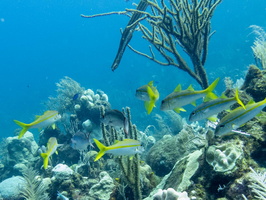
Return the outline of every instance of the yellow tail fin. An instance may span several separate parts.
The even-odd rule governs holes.
[[[99,149],[100,150],[96,156],[95,160],[93,161],[96,161],[102,157],[105,153],[107,149],[108,148],[96,139],[93,139],[95,143]]]
[[[217,78],[209,87],[204,90],[203,91],[208,94],[206,96],[204,99],[205,102],[211,100],[211,99],[215,99],[218,98],[217,95],[215,95],[212,91],[214,90],[218,83],[220,78]]]
[[[19,140],[22,136],[23,137],[24,134],[28,131],[29,127],[29,125],[24,123],[17,120],[14,120],[15,123],[21,127],[22,127],[22,129],[19,134],[18,138]]]
[[[43,158],[43,166],[45,170],[46,168],[47,170],[48,166],[49,157],[47,153],[41,153],[41,157]]]
[[[243,103],[240,99],[239,96],[238,89],[236,89],[235,94],[235,98],[238,104],[240,105],[245,109],[246,109],[245,105]]]
[[[152,87],[147,87],[147,91],[150,101],[145,101],[144,106],[145,104],[145,108],[148,114],[150,114],[153,109],[154,106],[155,108],[155,103],[158,98],[158,94],[155,94],[151,88]]]
[[[146,110],[149,115],[153,109],[154,106],[155,108],[155,101],[151,100],[152,101],[145,101],[144,104]]]

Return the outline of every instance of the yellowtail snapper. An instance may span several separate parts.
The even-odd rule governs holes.
[[[96,139],[93,139],[95,143],[99,149],[100,150],[96,157],[94,161],[96,161],[102,157],[105,153],[110,153],[114,155],[133,155],[137,153],[142,153],[144,150],[139,141],[131,139],[125,139],[121,141],[116,141],[113,145],[109,146],[108,147],[104,145]]]
[[[238,91],[236,89],[235,96],[231,98],[227,98],[224,96],[223,96],[220,98],[219,98],[205,102],[204,102],[195,108],[191,113],[189,117],[189,121],[193,122],[194,121],[198,121],[206,118],[211,121],[216,121],[215,117],[212,117],[216,114],[220,112],[229,108],[230,108],[230,106],[237,102],[239,104],[245,109],[245,106],[239,98]]]
[[[37,116],[35,121],[34,121],[29,124],[24,123],[17,120],[14,120],[14,122],[18,125],[22,127],[22,129],[19,134],[18,138],[20,139],[28,130],[28,129],[39,128],[44,128],[52,125],[57,121],[60,119],[61,119],[61,115],[56,111],[49,110],[49,111],[44,112],[43,115],[39,116]]]
[[[167,110],[174,110],[179,113],[181,111],[186,111],[181,107],[189,104],[196,105],[195,101],[200,98],[205,97],[206,101],[207,100],[219,98],[212,92],[214,90],[219,81],[218,77],[209,87],[204,90],[196,91],[194,90],[192,86],[189,86],[186,90],[182,90],[180,83],[171,94],[170,94],[162,101],[160,109],[164,111]]]
[[[114,110],[107,110],[102,117],[101,122],[105,124],[106,125],[110,125],[110,126],[123,128],[125,133],[127,134],[129,129],[128,124],[127,118],[125,116],[121,111],[113,109]]]
[[[41,157],[43,158],[43,165],[44,169],[47,169],[49,160],[49,157],[55,153],[57,154],[57,148],[61,146],[62,146],[62,144],[58,144],[57,141],[58,140],[54,137],[50,137],[52,138],[49,138],[47,145],[46,151],[45,153],[41,153]]]
[[[224,117],[221,120],[218,124],[215,130],[215,134],[219,136],[221,136],[225,135],[229,133],[234,129],[236,129],[238,128],[254,117],[258,114],[259,114],[261,110],[265,107],[266,101],[266,97],[265,99],[261,101],[256,103],[254,102],[250,102],[250,103],[246,105],[246,109],[242,108],[244,107],[239,107],[235,109],[228,114]]]
[[[146,85],[142,86],[137,89],[136,92],[135,96],[139,99],[143,101],[144,101],[144,105],[146,110],[148,114],[150,114],[155,106],[155,104],[159,97],[159,93],[156,87],[153,86],[153,81],[151,81]]]

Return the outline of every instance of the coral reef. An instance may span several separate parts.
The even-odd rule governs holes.
[[[64,78],[58,85],[58,95],[55,99],[61,99],[62,106],[56,107],[62,111],[62,119],[55,129],[47,128],[40,133],[37,145],[31,132],[26,132],[25,136],[18,141],[17,136],[6,138],[2,143],[1,160],[0,164],[1,180],[5,180],[0,185],[0,196],[9,195],[8,199],[21,200],[21,198],[28,199],[57,199],[57,193],[63,194],[66,198],[83,200],[112,199],[145,200],[160,199],[196,199],[201,200],[222,199],[233,200],[234,198],[259,199],[265,198],[264,194],[265,170],[266,164],[264,160],[265,144],[266,117],[265,113],[251,120],[241,127],[241,131],[248,132],[250,136],[236,134],[223,137],[215,137],[211,126],[208,122],[204,128],[197,122],[189,124],[177,114],[173,112],[168,112],[163,115],[155,114],[155,120],[158,124],[142,125],[147,128],[142,131],[138,130],[136,125],[132,123],[130,109],[127,107],[121,111],[129,130],[124,132],[124,127],[116,127],[112,124],[102,123],[105,110],[109,111],[111,107],[106,94],[99,90],[95,92],[89,89],[85,90],[76,82],[69,78]],[[107,146],[113,145],[117,140],[134,139],[142,143],[146,152],[140,155],[124,156],[105,155],[95,163],[94,161],[97,153],[91,140],[92,137],[97,138]],[[246,104],[251,97],[256,100],[265,97],[258,96],[262,92],[266,96],[263,91],[265,72],[251,65],[239,96]],[[59,143],[58,154],[51,155],[50,166],[46,170],[42,168],[43,162],[39,154],[50,137],[56,137]],[[8,187],[4,190],[1,186],[13,175],[23,175],[24,179],[20,178],[21,194],[17,193],[17,185]],[[234,95],[234,87],[231,82],[225,92],[228,97]],[[77,93],[71,97],[72,86]],[[218,114],[218,118],[222,117],[227,111]],[[261,172],[255,172],[260,167],[264,167]],[[254,169],[250,173],[249,165]],[[14,190],[7,190],[13,186]],[[64,97],[67,102],[62,102]]]
[[[147,163],[154,169],[156,174],[160,176],[163,176],[167,174],[171,171],[177,160],[178,160],[192,152],[196,150],[206,146],[207,142],[206,137],[206,130],[198,125],[196,122],[191,125],[185,124],[182,130],[176,136],[166,135],[154,145],[149,151],[147,158]]]
[[[252,172],[252,173],[249,174],[249,179],[251,183],[250,182],[249,186],[254,194],[255,194],[254,197],[261,200],[266,199],[266,172],[256,172],[254,169],[250,168]]]
[[[38,148],[38,146],[34,139],[33,134],[28,131],[27,130],[24,137],[20,139],[19,140],[17,136],[14,137],[10,137],[6,138],[4,144],[6,145],[1,148],[6,149],[3,153],[2,157],[4,158],[2,161],[2,165],[3,173],[1,173],[1,179],[5,178],[10,176],[10,174],[15,175],[22,175],[22,171],[28,167],[28,166],[32,166],[35,162],[39,160],[39,159],[36,155]]]
[[[206,160],[213,168],[216,172],[226,172],[234,169],[239,158],[240,160],[242,155],[243,157],[243,145],[241,141],[234,141],[232,142],[226,142],[222,144],[209,146],[206,153]]]
[[[46,102],[48,108],[52,110],[56,110],[60,113],[62,113],[66,111],[73,112],[74,108],[75,101],[73,101],[73,97],[77,94],[82,94],[84,90],[85,89],[81,87],[80,84],[75,81],[69,77],[66,76],[62,79],[61,79],[59,83],[56,83],[57,89],[57,97],[49,97],[49,101]]]
[[[20,176],[13,176],[13,177],[6,179],[0,183],[0,197],[6,199],[19,199],[21,190],[22,189],[25,187],[25,180]]]
[[[100,178],[99,182],[92,186],[89,191],[89,195],[94,198],[97,199],[105,200],[109,200],[112,193],[115,187],[113,180],[109,175],[107,172],[104,171],[99,174],[99,178]]]
[[[172,188],[168,188],[167,190],[163,190],[159,189],[159,191],[153,196],[154,200],[189,200],[191,199],[187,196],[187,192],[177,192]]]
[[[266,95],[266,71],[264,70],[260,70],[257,66],[253,65],[250,65],[247,73],[245,79],[243,86],[242,85],[241,90],[245,90],[256,102],[264,99]]]

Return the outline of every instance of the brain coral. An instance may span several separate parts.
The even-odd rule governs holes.
[[[225,172],[231,170],[235,167],[236,163],[236,161],[242,157],[243,150],[242,147],[243,146],[241,142],[227,142],[220,145],[213,145],[208,148],[206,155],[206,160],[209,164],[213,166],[213,169],[217,172]]]

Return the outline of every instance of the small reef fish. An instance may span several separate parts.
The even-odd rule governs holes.
[[[131,139],[125,139],[121,141],[117,141],[112,145],[107,147],[100,142],[96,139],[93,139],[95,143],[99,149],[100,150],[96,157],[94,161],[96,161],[102,157],[105,153],[110,153],[116,155],[133,155],[137,153],[142,153],[144,150],[139,141]]]
[[[49,160],[49,157],[55,153],[57,154],[57,151],[56,151],[58,147],[62,146],[62,144],[58,144],[57,141],[58,140],[54,137],[50,137],[52,138],[49,138],[47,145],[46,151],[45,153],[41,153],[41,157],[43,158],[43,165],[44,169],[47,169]]]
[[[69,200],[69,198],[68,198],[60,193],[61,192],[57,192],[57,195],[58,199],[63,200]]]
[[[226,98],[228,97],[223,96],[220,98],[219,98],[205,102],[204,102],[195,108],[191,113],[189,117],[189,121],[192,122],[201,120],[206,118],[210,120],[211,121],[216,121],[215,117],[211,117],[220,112],[229,108],[230,108],[230,106],[237,102],[239,104],[245,109],[245,106],[239,98],[238,91],[237,89],[235,92],[235,96],[231,98]]]
[[[72,148],[77,150],[80,151],[86,151],[88,146],[91,144],[89,138],[89,134],[84,133],[80,131],[76,132],[78,133],[75,133],[71,139],[71,146]]]
[[[113,109],[114,110],[109,110],[105,112],[101,120],[101,122],[105,124],[106,125],[114,126],[115,127],[119,127],[123,128],[125,133],[127,134],[129,129],[128,124],[127,118],[125,116],[121,111]]]
[[[79,99],[80,95],[80,93],[75,93],[77,94],[73,95],[72,99],[74,100],[72,101],[75,101]]]
[[[209,87],[203,90],[197,91],[194,90],[192,86],[189,86],[186,90],[182,90],[180,84],[176,87],[174,91],[170,94],[162,101],[160,109],[164,111],[167,110],[174,110],[179,113],[181,111],[186,111],[181,107],[190,104],[195,105],[195,101],[200,98],[204,97],[209,100],[218,98],[212,91],[214,90],[219,81],[218,77]]]
[[[261,101],[256,103],[254,102],[250,102],[250,103],[246,105],[246,109],[242,108],[244,107],[239,107],[235,109],[228,114],[224,117],[221,120],[218,124],[215,130],[215,135],[221,136],[225,135],[229,133],[234,129],[236,129],[238,128],[254,117],[258,114],[259,114],[261,110],[265,107],[266,101],[266,97],[265,99]]]
[[[153,86],[153,81],[151,81],[146,85],[142,86],[137,89],[136,92],[135,96],[139,99],[143,101],[144,101],[144,105],[146,110],[148,114],[150,114],[155,106],[155,104],[159,97],[159,93],[156,87]]]
[[[14,120],[15,123],[21,127],[22,127],[22,129],[19,134],[18,138],[20,139],[29,129],[38,128],[45,128],[45,127],[53,125],[54,123],[60,119],[61,119],[61,115],[57,112],[59,111],[47,111],[42,114],[44,115],[38,116],[37,116],[36,120],[29,124],[26,124],[17,120]]]

